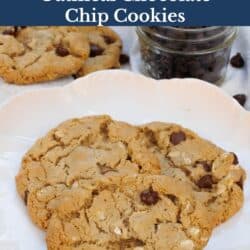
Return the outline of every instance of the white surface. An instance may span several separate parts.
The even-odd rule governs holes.
[[[227,78],[225,82],[222,87],[225,90],[231,95],[243,93],[248,95],[248,101],[246,107],[250,111],[250,27],[245,27],[240,29],[238,38],[233,46],[232,55],[234,55],[238,52],[241,52],[246,62],[246,66],[242,69],[235,69],[229,66],[227,74]],[[123,41],[123,52],[129,54],[130,54],[131,64],[124,67],[127,69],[131,69],[135,72],[139,72],[140,57],[139,53],[137,37],[135,33],[135,28],[131,27],[112,27],[121,37]],[[39,89],[48,87],[63,86],[71,82],[72,81],[72,77],[62,79],[58,80],[47,83],[38,84],[27,86],[17,86],[4,83],[0,78],[0,104],[7,100],[12,96],[28,90]]]
[[[0,250],[46,250],[44,234],[33,225],[28,217],[25,206],[16,193],[14,178],[18,171],[20,166],[21,157],[34,141],[60,122],[69,118],[95,114],[109,114],[114,118],[138,124],[156,120],[176,122],[196,131],[202,136],[214,142],[227,150],[237,153],[241,164],[246,167],[249,175],[250,159],[250,113],[241,108],[239,104],[218,88],[201,81],[192,79],[186,80],[164,80],[157,83],[151,79],[125,71],[114,70],[99,72],[77,80],[72,84],[62,88],[52,88],[35,91],[13,98],[11,102],[3,106],[0,111]],[[246,201],[244,207],[238,214],[226,223],[215,230],[214,234],[209,243],[207,250],[250,250],[250,184],[248,179],[245,187]]]

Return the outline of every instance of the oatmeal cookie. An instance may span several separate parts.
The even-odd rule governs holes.
[[[7,83],[24,84],[30,84],[39,82],[48,81],[74,74],[80,70],[83,64],[88,57],[90,52],[89,42],[87,37],[83,32],[75,31],[69,31],[67,27],[0,27],[0,75]]]

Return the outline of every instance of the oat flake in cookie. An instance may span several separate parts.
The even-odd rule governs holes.
[[[79,181],[84,180],[91,180],[116,175],[133,175],[141,173],[157,174],[160,173],[160,165],[158,159],[147,148],[143,146],[141,141],[137,139],[140,132],[139,128],[120,122],[113,121],[109,116],[95,116],[70,120],[65,122],[49,132],[46,136],[37,141],[33,147],[26,154],[23,159],[21,169],[16,179],[17,189],[27,206],[31,217],[34,222],[42,228],[46,228],[49,220],[57,204],[55,200],[63,193],[79,185]]]
[[[88,58],[90,49],[87,36],[83,33],[76,30],[71,32],[68,27],[0,27],[0,75],[7,83],[24,84],[30,84],[39,82],[48,81],[74,74],[80,70],[85,60]]]
[[[211,234],[210,219],[204,206],[199,200],[194,198],[192,186],[169,176],[148,176],[139,175],[139,176],[113,177],[96,181],[91,185],[86,181],[81,181],[78,187],[73,188],[72,192],[65,191],[64,195],[56,201],[59,205],[56,210],[49,223],[47,234],[47,240],[48,250],[119,250],[123,249],[132,250],[165,250],[169,249],[182,250],[201,250],[206,244]]]
[[[240,167],[237,156],[233,153],[226,152],[208,141],[201,138],[196,134],[189,130],[175,124],[170,124],[155,122],[141,127],[142,131],[141,137],[144,143],[143,144],[147,149],[157,157],[160,163],[163,174],[174,177],[180,180],[188,182],[197,192],[196,194],[199,199],[203,199],[204,204],[211,213],[211,220],[216,225],[220,224],[228,219],[238,211],[242,207],[243,201],[243,185],[245,178],[245,171]]]

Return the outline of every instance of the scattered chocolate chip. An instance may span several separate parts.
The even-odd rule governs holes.
[[[202,166],[206,172],[210,172],[212,168],[211,164],[207,163],[209,162],[203,161],[199,161],[195,164],[198,164],[202,165]]]
[[[245,103],[246,103],[247,97],[245,94],[236,94],[238,95],[234,95],[233,98],[237,101],[238,101],[239,104],[244,107]]]
[[[186,136],[184,132],[180,131],[178,132],[173,132],[170,136],[170,141],[173,145],[177,145],[181,143],[181,142],[186,140]]]
[[[24,202],[26,206],[28,201],[29,192],[27,189],[24,194]]]
[[[24,29],[28,27],[26,26],[21,26],[20,25],[21,29]]]
[[[237,155],[234,153],[232,153],[234,158],[233,163],[234,165],[238,165],[239,163],[239,161]]]
[[[244,189],[243,180],[242,176],[241,179],[237,182],[235,183],[243,190]]]
[[[107,43],[109,45],[113,43],[114,43],[114,39],[108,36],[103,36],[105,43]]]
[[[102,54],[104,51],[104,49],[97,45],[93,44],[91,44],[90,47],[90,57],[95,57],[101,55],[102,55]]]
[[[69,55],[70,54],[67,48],[63,47],[62,45],[58,45],[56,49],[56,54],[61,57],[65,57]]]
[[[121,54],[119,60],[120,64],[123,65],[129,63],[130,59],[128,55],[124,54]]]
[[[159,200],[160,198],[158,192],[154,191],[151,186],[148,190],[143,191],[140,195],[141,201],[145,204],[149,206],[151,205],[155,205]]]
[[[230,62],[233,67],[238,68],[243,68],[245,64],[244,60],[241,54],[242,53],[237,53],[236,55],[232,57]]]
[[[214,182],[213,183],[213,179],[211,175],[206,175],[202,177],[201,177],[197,183],[197,186],[201,188],[204,188],[211,189]]]

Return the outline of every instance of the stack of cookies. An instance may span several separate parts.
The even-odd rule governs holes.
[[[49,250],[200,250],[205,247],[214,228],[227,220],[239,210],[243,203],[243,183],[245,179],[245,172],[240,166],[236,155],[225,151],[211,143],[201,138],[193,132],[178,125],[156,122],[140,126],[135,126],[122,122],[114,121],[108,116],[95,116],[66,121],[37,141],[24,157],[20,171],[16,179],[17,189],[27,207],[32,221],[47,233],[47,245]]]
[[[0,75],[7,83],[22,84],[30,84],[58,79],[63,77],[70,76],[79,77],[98,70],[107,69],[111,69],[120,67],[120,58],[122,46],[121,40],[117,34],[108,27],[0,27]]]

